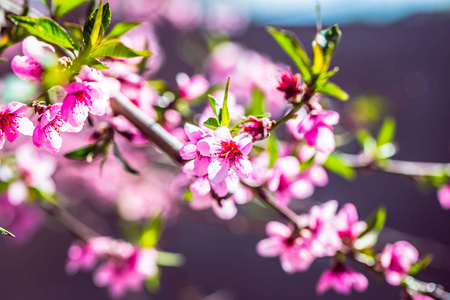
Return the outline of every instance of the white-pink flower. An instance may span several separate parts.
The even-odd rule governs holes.
[[[218,183],[224,180],[228,176],[230,169],[243,179],[248,178],[252,170],[251,164],[247,157],[252,148],[252,136],[248,134],[241,134],[233,138],[230,133],[230,130],[226,127],[219,127],[214,132],[212,137],[205,138],[198,142],[197,148],[202,156],[211,156],[212,160],[208,167],[207,174],[212,183]]]
[[[346,295],[350,295],[352,287],[358,292],[362,292],[366,290],[368,286],[368,281],[366,277],[362,274],[351,269],[342,263],[338,263],[331,269],[323,272],[317,284],[316,289],[317,293],[321,294],[325,293],[328,289],[332,288],[338,293]]]
[[[194,99],[206,93],[209,87],[209,83],[206,78],[202,75],[195,75],[191,77],[184,73],[177,73],[176,80],[181,96],[188,100]]]
[[[182,159],[189,161],[184,165],[183,170],[186,174],[190,174],[200,176],[202,176],[208,173],[208,167],[211,161],[209,153],[201,154],[199,148],[198,150],[198,145],[200,141],[211,136],[198,127],[192,124],[186,123],[184,127],[186,135],[190,140],[181,148],[180,153]]]
[[[0,104],[0,149],[4,148],[5,138],[10,142],[12,142],[18,138],[19,132],[25,135],[32,136],[34,127],[32,123],[28,118],[24,116],[27,110],[27,105],[17,102],[11,102],[5,106]]]
[[[266,224],[266,232],[269,237],[259,242],[256,247],[258,254],[264,257],[271,257],[280,256],[280,260],[283,270],[288,273],[293,273],[299,271],[303,271],[307,270],[316,257],[311,252],[309,247],[303,238],[296,234],[293,234],[291,228],[281,223],[273,221]]]
[[[95,265],[97,261],[100,256],[108,253],[111,246],[114,242],[114,240],[108,237],[95,237],[90,239],[86,242],[81,242],[77,241],[73,243],[70,247],[68,251],[68,259],[66,265],[66,272],[69,274],[75,274],[80,270],[87,271],[91,270]]]
[[[74,126],[62,120],[61,114],[61,110],[62,104],[58,102],[57,104],[51,105],[46,109],[40,117],[40,121],[38,125],[34,130],[33,135],[33,141],[34,145],[38,147],[42,147],[51,153],[55,153],[59,151],[62,145],[62,140],[61,133],[66,132],[79,132],[82,128],[82,124],[78,126]]]
[[[22,45],[22,51],[25,56],[15,56],[11,63],[11,67],[14,73],[20,78],[24,80],[38,80],[42,77],[44,70],[44,66],[48,66],[56,64],[57,58],[56,60],[55,50],[52,46],[43,42],[39,41],[33,36],[29,36],[23,40]]]
[[[347,203],[341,208],[339,212],[336,216],[336,225],[337,231],[340,237],[344,243],[353,243],[366,228],[366,222],[358,220],[358,216],[356,208],[353,204]]]
[[[107,112],[109,95],[105,90],[101,88],[100,84],[93,82],[74,82],[65,87],[66,94],[61,109],[61,116],[64,121],[76,127],[83,125],[88,116],[88,113],[99,116],[103,115]]]
[[[417,262],[419,255],[417,249],[409,243],[405,241],[398,241],[397,243],[391,244],[386,245],[383,251],[380,256],[381,266],[384,268],[386,281],[390,284],[395,286],[400,284],[409,272],[410,268],[413,263]]]

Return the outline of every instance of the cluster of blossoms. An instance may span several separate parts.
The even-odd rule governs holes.
[[[252,166],[248,158],[253,145],[252,136],[246,133],[239,134],[238,136],[232,137],[228,128],[223,126],[209,133],[194,125],[186,123],[185,130],[189,140],[180,151],[181,157],[188,161],[183,168],[184,173],[196,176],[195,180],[191,183],[190,188],[194,196],[190,203],[193,208],[202,209],[211,206],[218,216],[224,219],[229,219],[234,217],[237,212],[235,202],[241,204],[250,200],[248,193],[245,188],[240,185],[239,178],[244,179],[249,177],[252,171]]]
[[[338,202],[331,200],[319,206],[313,206],[307,215],[299,215],[298,228],[291,227],[275,221],[269,222],[266,227],[266,231],[269,237],[259,242],[257,246],[257,251],[261,256],[268,257],[279,256],[283,270],[288,273],[292,273],[307,270],[315,259],[324,256],[335,256],[338,252],[344,255],[349,254],[355,247],[355,243],[366,228],[366,223],[358,220],[357,210],[352,203],[345,204],[338,213],[337,210]],[[384,273],[387,282],[393,285],[399,285],[406,277],[413,263],[418,262],[418,251],[406,241],[400,241],[393,244],[388,244],[382,252],[376,258],[380,267],[379,271]],[[317,291],[320,295],[330,288],[341,294],[350,294],[352,288],[360,292],[365,290],[368,285],[368,280],[364,275],[350,268],[339,256],[335,260],[331,269],[324,272],[319,279],[317,286]]]
[[[88,271],[92,270],[99,260],[104,262],[94,271],[94,283],[100,287],[107,287],[111,296],[115,298],[123,296],[127,290],[138,291],[142,289],[143,283],[147,278],[155,276],[158,271],[156,261],[158,257],[158,252],[153,248],[142,248],[134,246],[126,242],[106,237],[95,237],[83,242],[74,242],[68,251],[68,259],[66,269],[69,274],[74,274],[79,270]]]

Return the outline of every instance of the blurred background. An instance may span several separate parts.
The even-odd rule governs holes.
[[[396,159],[433,162],[448,162],[450,158],[448,71],[450,67],[450,0],[402,0],[390,1],[322,0],[320,4],[320,16],[324,27],[338,22],[343,34],[332,64],[341,68],[334,81],[351,95],[349,102],[336,104],[343,116],[342,123],[349,128],[355,125],[355,115],[368,110],[376,115],[366,123],[369,129],[377,128],[382,115],[393,115],[397,121],[396,141],[400,147]],[[160,291],[153,295],[129,293],[124,299],[205,299],[213,300],[278,299],[399,299],[398,289],[369,277],[370,283],[367,292],[346,297],[330,291],[320,297],[315,294],[315,286],[320,275],[329,264],[329,258],[317,259],[308,272],[289,275],[283,272],[278,259],[259,257],[255,251],[255,244],[264,237],[264,222],[257,219],[251,222],[240,214],[230,222],[218,220],[211,211],[199,212],[183,209],[166,229],[160,244],[164,250],[182,253],[186,258],[186,264],[180,268],[163,268]],[[158,61],[152,77],[165,79],[169,84],[175,85],[175,75],[180,72],[192,73],[201,71],[198,61],[207,36],[214,34],[217,40],[231,40],[260,53],[279,63],[291,64],[290,60],[265,31],[265,25],[273,24],[293,30],[308,49],[316,31],[316,1],[296,0],[195,1],[191,0],[171,0],[162,5],[163,0],[111,1],[113,23],[125,20],[141,20],[150,23],[158,39]],[[403,178],[384,174],[359,173],[356,180],[350,182],[331,173],[329,186],[316,189],[313,199],[322,202],[335,198],[341,204],[352,201],[363,219],[381,205],[386,205],[388,214],[387,229],[381,235],[378,248],[382,249],[385,243],[406,239],[416,246],[421,254],[434,253],[435,258],[430,267],[417,277],[422,280],[440,283],[450,290],[450,233],[449,212],[442,209],[437,201],[435,189],[418,188],[416,184]],[[40,228],[24,244],[18,245],[2,238],[0,244],[2,259],[0,266],[0,299],[5,300],[30,299],[109,299],[106,290],[95,286],[90,272],[67,276],[64,267],[68,248],[73,238],[53,221],[46,220],[47,228]],[[119,229],[107,227],[107,221],[115,221],[116,215],[109,210],[100,209],[91,203],[87,192],[74,214],[100,232],[116,236]],[[84,186],[76,177],[58,178],[58,172],[55,181],[66,186],[65,196],[78,198]],[[278,218],[252,204],[247,204],[240,210],[265,213],[267,218]],[[67,15],[68,20],[77,21],[85,15],[85,6]],[[349,153],[355,153],[359,150],[354,142],[339,149]],[[75,172],[88,167],[69,162],[66,166]],[[43,3],[30,1],[30,6],[43,9]],[[2,73],[10,72],[9,64],[1,64]],[[360,103],[371,102],[369,108]],[[103,184],[111,184],[106,177]]]

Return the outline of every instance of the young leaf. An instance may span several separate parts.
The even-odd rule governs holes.
[[[267,30],[291,58],[295,62],[304,81],[309,84],[311,77],[311,64],[309,59],[305,51],[303,46],[297,38],[294,33],[289,31],[269,26],[268,25]]]
[[[213,111],[216,116],[217,120],[219,120],[219,116],[221,112],[221,109],[214,97],[212,95],[208,95],[208,101]]]
[[[230,122],[228,107],[228,94],[230,81],[230,77],[229,77],[226,85],[224,97],[223,104],[220,116],[219,115],[219,120],[221,120],[221,125],[224,126],[228,127],[228,126]]]
[[[327,159],[324,163],[323,166],[329,170],[347,179],[347,180],[351,180],[355,178],[356,174],[356,173],[353,168],[349,167],[345,162],[343,158],[339,155],[334,153],[330,154]]]
[[[115,25],[111,31],[105,38],[105,40],[114,39],[118,38],[125,33],[141,24],[141,22],[123,22]]]
[[[163,220],[160,214],[159,216],[154,217],[143,230],[139,240],[140,245],[144,248],[147,248],[154,247],[157,243],[162,232],[163,226]]]
[[[130,166],[121,153],[117,145],[114,141],[112,141],[113,147],[113,152],[116,157],[117,158],[124,169],[126,171],[130,173],[135,175],[139,174],[139,171],[136,170]]]
[[[349,95],[345,92],[339,87],[333,83],[329,82],[327,82],[317,89],[318,94],[319,93],[326,94],[334,97],[340,100],[345,101],[349,99]]]
[[[374,231],[378,233],[382,230],[385,224],[386,218],[386,211],[385,207],[381,206],[378,210],[367,218],[366,222],[367,226],[365,230],[359,235],[359,238],[363,237],[363,236],[372,231]]]
[[[337,25],[334,25],[330,27],[317,33],[315,38],[312,44],[313,48],[314,57],[312,70],[315,75],[321,74],[327,72],[330,64],[331,59],[338,44],[340,40],[342,34]]]
[[[219,121],[215,118],[210,118],[204,122],[203,125],[204,126],[213,130],[214,130],[218,127],[220,127],[220,125]]]
[[[14,237],[16,236],[7,230],[1,227],[0,228],[0,234],[10,236],[10,237]]]
[[[375,139],[374,139],[370,133],[370,132],[365,129],[359,129],[356,135],[356,139],[366,154],[373,155],[376,153],[377,147]]]
[[[90,55],[91,58],[104,57],[125,58],[129,58],[141,56],[146,57],[152,55],[151,53],[145,50],[135,50],[127,47],[118,40],[113,39],[105,42],[96,47]]]
[[[270,156],[269,163],[269,168],[272,168],[275,164],[278,158],[278,149],[277,140],[275,135],[273,131],[268,138],[268,141],[267,150],[269,153],[269,158]]]
[[[54,1],[56,7],[55,12],[55,16],[59,18],[81,5],[90,0],[61,0],[57,1]]]
[[[12,22],[25,28],[30,34],[40,38],[46,41],[51,43],[56,44],[67,49],[76,49],[76,46],[73,40],[67,31],[54,21],[51,19],[45,17],[35,18],[23,16],[11,15],[9,17]]]
[[[156,293],[160,288],[160,280],[161,272],[159,268],[158,267],[158,271],[154,276],[148,277],[145,281],[145,287],[148,292],[152,293]]]
[[[431,263],[433,259],[433,255],[428,255],[421,259],[417,262],[411,265],[410,269],[408,274],[412,276],[418,273],[423,270]]]
[[[185,260],[184,256],[181,254],[168,252],[162,251],[158,251],[158,255],[157,262],[158,265],[163,266],[176,267],[181,266],[184,264]]]
[[[111,20],[111,13],[108,2],[103,6],[101,1],[99,6],[91,15],[86,22],[84,26],[83,31],[84,41],[86,45],[91,45],[93,46],[98,44],[102,39],[105,31],[109,25]]]
[[[384,121],[380,130],[377,140],[377,146],[379,146],[387,144],[391,142],[394,136],[395,132],[396,124],[395,120],[391,117],[387,117]]]

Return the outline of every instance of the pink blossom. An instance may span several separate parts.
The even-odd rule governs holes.
[[[28,191],[29,187],[37,188],[44,193],[51,194],[55,192],[55,184],[51,177],[56,169],[56,164],[54,159],[49,156],[38,156],[34,148],[27,144],[19,147],[16,151],[16,155],[17,167],[20,175],[19,179],[10,184],[8,188],[8,198],[12,205],[17,205],[25,201],[29,193]]]
[[[43,74],[44,70],[44,66],[47,66],[56,64],[56,60],[55,49],[50,45],[43,42],[39,41],[33,36],[29,36],[23,40],[22,45],[22,51],[25,56],[15,56],[11,63],[11,67],[14,73],[20,78],[24,80],[37,80],[41,78]]]
[[[248,178],[252,170],[251,164],[247,157],[252,148],[252,137],[248,134],[241,134],[233,138],[228,127],[219,127],[214,132],[213,137],[205,138],[198,142],[197,147],[201,155],[206,156],[210,155],[213,159],[209,165],[207,170],[209,179],[216,184],[224,180],[227,176],[230,170],[236,173],[241,178]]]
[[[35,146],[39,147],[43,147],[48,151],[52,153],[58,152],[62,145],[62,140],[61,133],[66,132],[79,132],[82,128],[82,124],[77,127],[71,125],[63,120],[61,116],[61,108],[63,104],[57,103],[48,107],[40,117],[40,121],[38,125],[34,130],[33,135],[33,142]]]
[[[446,184],[448,185],[445,185],[438,190],[438,198],[442,208],[446,209],[450,209],[450,184]]]
[[[186,99],[191,100],[196,98],[206,93],[209,87],[209,83],[206,78],[202,75],[197,75],[190,77],[184,73],[178,73],[176,77],[176,81],[182,97]]]
[[[274,166],[268,181],[268,188],[275,193],[277,199],[282,205],[286,205],[290,202],[290,198],[293,197],[300,199],[306,198],[312,195],[314,188],[310,182],[300,178],[300,165],[298,159],[292,156],[287,156],[278,159]]]
[[[262,118],[258,118],[253,116],[245,117],[245,121],[241,124],[239,126],[243,132],[250,134],[253,138],[254,141],[259,140],[266,139],[269,135],[269,131],[272,125],[272,123],[269,118],[264,117]]]
[[[435,299],[421,294],[415,293],[411,295],[409,294],[408,294],[401,300],[431,300]]]
[[[189,161],[183,166],[183,171],[188,174],[194,174],[192,175],[202,176],[208,173],[208,168],[212,158],[209,157],[209,153],[201,154],[198,147],[200,141],[211,136],[198,127],[192,124],[186,123],[184,127],[186,134],[190,141],[185,144],[180,150],[180,154],[183,159]]]
[[[284,93],[284,98],[287,100],[291,100],[291,101],[297,97],[297,95],[301,94],[302,90],[299,86],[299,82],[301,79],[300,73],[299,75],[298,73],[294,75],[293,76],[291,72],[288,68],[287,70],[281,73],[279,77],[278,82],[277,90],[278,90]]]
[[[68,260],[66,264],[66,272],[69,274],[75,274],[79,270],[88,271],[92,269],[100,256],[108,253],[111,246],[114,241],[108,237],[95,237],[89,239],[86,243],[78,241],[74,242],[70,247],[68,251]]]
[[[336,212],[338,204],[336,200],[331,200],[319,206],[314,206],[311,208],[307,217],[308,228],[311,232],[311,239],[310,239],[312,251],[316,256],[333,256],[337,251],[341,249],[342,245],[341,239],[339,237],[335,224]]]
[[[215,2],[217,3],[212,3],[208,6],[204,16],[204,24],[205,28],[209,31],[223,33],[232,35],[241,31],[247,26],[249,22],[249,18],[246,13],[245,9],[237,5],[234,5],[230,3],[220,2]]]
[[[24,116],[27,110],[27,105],[17,102],[12,102],[4,106],[0,104],[0,149],[2,149],[4,145],[5,141],[5,137],[10,142],[12,142],[18,138],[19,132],[25,135],[31,136],[33,131],[34,127],[32,123],[29,119]]]
[[[383,251],[380,256],[380,260],[381,264],[385,271],[385,275],[386,281],[390,284],[395,286],[400,284],[409,272],[410,268],[413,263],[417,262],[418,258],[418,252],[416,248],[409,243],[405,241],[398,241],[397,243],[391,244],[386,245]]]
[[[211,207],[217,216],[222,219],[228,220],[233,218],[237,213],[237,209],[235,204],[243,204],[251,200],[251,194],[248,189],[240,185],[238,177],[236,175],[232,176],[228,176],[225,180],[217,184],[212,183],[209,179],[207,175],[198,177],[190,184],[190,189],[193,194],[193,198],[189,203],[192,209],[199,210],[207,209]],[[215,199],[212,195],[212,191],[219,198]]]
[[[366,290],[368,286],[368,281],[366,277],[362,274],[351,269],[342,263],[336,263],[336,265],[330,270],[325,271],[321,276],[317,284],[316,289],[318,294],[322,294],[328,290],[328,289],[332,288],[338,293],[346,295],[350,295],[352,287],[359,292],[362,292]]]
[[[83,125],[88,116],[88,113],[95,115],[101,116],[107,113],[109,94],[101,88],[100,84],[93,82],[74,82],[65,87],[66,94],[61,109],[61,116],[64,121],[75,127]]]
[[[274,221],[267,223],[266,232],[269,237],[259,242],[256,247],[258,254],[264,257],[271,257],[280,256],[280,259],[283,270],[288,273],[293,273],[299,271],[303,271],[307,270],[315,258],[303,238],[300,237],[292,232],[291,228],[281,223]]]
[[[337,124],[339,120],[339,116],[337,112],[332,111],[320,110],[312,110],[306,117],[302,119],[298,125],[297,130],[299,134],[302,134],[305,141],[309,146],[314,146],[317,150],[322,152],[328,154],[334,151],[335,147],[335,143],[333,131],[332,132],[333,126]]]
[[[366,228],[366,223],[358,220],[358,216],[356,208],[353,204],[348,203],[343,206],[339,212],[336,217],[336,225],[337,231],[340,237],[344,243],[353,243]]]
[[[102,287],[107,286],[111,297],[117,298],[123,296],[127,290],[138,291],[142,289],[144,280],[148,277],[153,276],[157,273],[158,269],[156,264],[156,260],[158,255],[156,250],[152,248],[135,248],[130,251],[116,251],[116,255],[111,255],[108,260],[97,269],[94,274],[94,281],[96,285]]]

